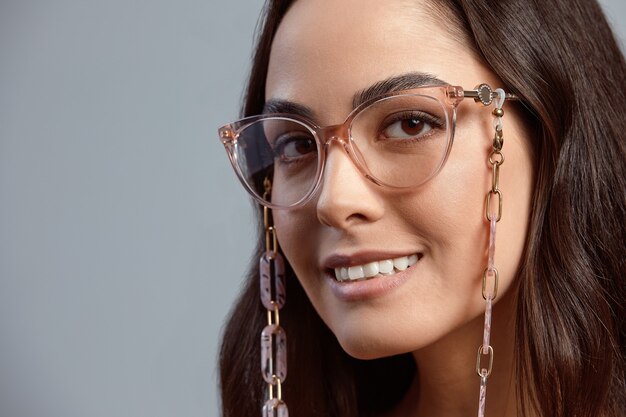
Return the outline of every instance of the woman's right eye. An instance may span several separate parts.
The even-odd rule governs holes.
[[[311,155],[315,155],[317,151],[317,146],[314,138],[297,133],[291,133],[282,135],[275,141],[274,150],[275,155],[283,162],[294,162]]]

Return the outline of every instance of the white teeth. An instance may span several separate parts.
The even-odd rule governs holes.
[[[372,277],[378,274],[379,272],[379,263],[377,262],[373,262],[363,265],[363,269],[365,277]]]
[[[393,261],[391,260],[384,260],[379,262],[379,272],[382,274],[388,274],[392,272],[393,272]]]
[[[339,267],[334,269],[335,277],[338,281],[357,280],[373,277],[380,274],[388,275],[393,274],[397,271],[404,271],[409,267],[417,263],[419,259],[417,254],[413,254],[413,255],[378,261],[371,262],[363,265],[357,265],[349,267]]]
[[[363,269],[363,266],[353,266],[348,268],[348,275],[350,280],[354,280],[363,278],[365,277]]]
[[[348,273],[348,268],[341,268],[341,279],[343,280],[347,280],[349,278]]]
[[[402,271],[408,268],[408,257],[401,257],[393,259],[393,264],[396,269]]]

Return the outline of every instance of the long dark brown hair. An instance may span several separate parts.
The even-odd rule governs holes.
[[[626,292],[626,117],[623,112],[626,101],[626,64],[598,3],[590,0],[504,0],[430,0],[432,6],[454,20],[478,53],[510,90],[521,97],[534,133],[532,142],[536,160],[536,183],[524,258],[520,267],[516,325],[516,371],[518,398],[523,415],[570,417],[622,417],[626,415],[626,330],[624,308]],[[289,350],[288,377],[283,393],[293,417],[326,416],[355,417],[378,413],[395,406],[418,371],[411,356],[403,355],[364,362],[348,356],[315,312],[293,272],[287,268],[288,301],[280,320],[287,333]],[[259,416],[265,389],[260,370],[259,334],[265,323],[265,311],[259,301],[257,261],[262,251],[260,238],[247,280],[225,326],[220,356],[220,375],[223,417]],[[276,31],[292,0],[268,1],[260,22],[260,29],[242,111],[245,117],[262,111],[270,48]]]

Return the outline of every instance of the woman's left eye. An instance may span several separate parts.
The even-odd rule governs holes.
[[[396,139],[415,138],[421,136],[432,130],[433,126],[429,123],[415,116],[410,116],[406,117],[402,117],[390,123],[381,131],[384,138],[389,139],[398,138]]]

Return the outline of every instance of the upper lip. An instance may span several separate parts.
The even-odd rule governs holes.
[[[322,264],[322,269],[331,269],[343,267],[347,267],[366,264],[371,262],[397,258],[422,253],[418,250],[408,250],[404,251],[362,251],[349,254],[335,253],[328,256],[323,259]]]

